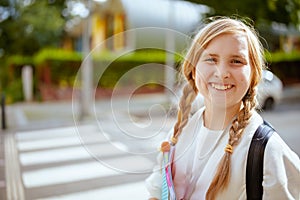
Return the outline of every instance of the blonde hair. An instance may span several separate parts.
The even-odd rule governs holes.
[[[251,80],[249,88],[246,94],[242,100],[243,106],[239,112],[235,120],[233,121],[229,131],[229,140],[224,155],[219,164],[214,178],[211,183],[206,195],[206,199],[210,200],[215,198],[219,191],[223,190],[228,184],[230,176],[231,166],[231,159],[232,150],[239,142],[245,128],[248,124],[251,116],[252,111],[256,105],[256,87],[261,78],[262,70],[264,66],[263,52],[263,48],[259,40],[258,35],[252,26],[247,23],[240,20],[227,17],[219,17],[213,19],[202,28],[195,37],[182,64],[182,72],[188,82],[183,90],[183,94],[180,101],[177,121],[174,127],[172,142],[176,144],[179,136],[182,132],[183,127],[187,124],[191,107],[191,105],[198,93],[193,76],[193,71],[203,51],[213,39],[222,34],[244,34],[247,38],[249,53],[249,57],[251,69]]]

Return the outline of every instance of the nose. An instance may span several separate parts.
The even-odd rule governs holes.
[[[230,73],[228,68],[225,63],[221,63],[216,67],[215,76],[223,80],[224,79],[226,79],[230,77]]]

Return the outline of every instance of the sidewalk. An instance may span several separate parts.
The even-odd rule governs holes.
[[[39,103],[35,102],[31,103],[19,103],[7,106],[6,110],[7,126],[9,130],[29,130],[45,128],[58,127],[69,125],[74,125],[79,122],[80,115],[78,102],[74,102],[70,101],[51,102],[45,102]],[[141,113],[148,113],[152,109],[153,111],[153,105],[163,105],[167,106],[168,100],[165,94],[156,93],[158,94],[152,94],[138,95],[133,98],[123,96],[112,99],[97,100],[94,105],[91,105],[91,115],[82,122],[83,123],[95,122],[95,120],[108,117],[113,117],[110,115],[117,115],[128,114],[138,115]],[[154,108],[154,112],[159,109]]]

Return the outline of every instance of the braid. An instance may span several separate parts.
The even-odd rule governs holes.
[[[186,84],[183,90],[183,94],[180,100],[179,107],[178,115],[177,117],[177,121],[174,127],[174,131],[172,139],[172,143],[175,144],[176,144],[178,137],[181,134],[182,130],[185,126],[187,124],[190,113],[192,103],[197,95],[197,94],[192,85],[190,84]]]
[[[231,168],[231,155],[233,151],[233,147],[235,147],[239,142],[243,132],[246,127],[249,123],[250,119],[252,115],[252,110],[255,108],[256,104],[255,94],[256,92],[251,86],[247,93],[243,99],[243,107],[238,114],[237,118],[233,122],[231,127],[229,131],[229,137],[228,144],[225,149],[225,153],[220,162],[218,166],[216,174],[207,192],[206,197],[207,200],[211,200],[215,199],[216,195],[217,195],[218,191],[224,189],[228,184],[230,176]]]

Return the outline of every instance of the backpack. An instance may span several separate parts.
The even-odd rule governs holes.
[[[274,129],[268,122],[264,121],[264,123],[259,126],[253,136],[252,139],[249,150],[248,154],[246,172],[246,186],[247,200],[262,200],[263,190],[262,184],[263,180],[263,174],[264,154],[265,148],[267,143],[269,139],[275,131]]]

